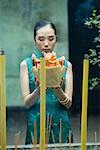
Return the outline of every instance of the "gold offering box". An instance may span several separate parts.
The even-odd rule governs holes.
[[[58,65],[56,66],[51,66],[53,67],[49,66],[51,67],[46,66],[46,87],[59,87],[64,75],[66,69],[65,66]],[[34,75],[38,78],[39,81],[40,79],[40,67],[36,68],[36,66],[34,66],[32,70]]]

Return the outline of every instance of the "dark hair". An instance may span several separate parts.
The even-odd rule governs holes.
[[[36,36],[37,33],[36,33],[38,29],[41,29],[39,28],[43,27],[47,25],[50,25],[53,30],[54,28],[55,34],[56,36],[56,30],[55,25],[51,22],[45,20],[41,20],[39,21],[35,24],[34,31],[34,41]]]

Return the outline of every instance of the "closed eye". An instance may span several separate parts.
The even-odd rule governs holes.
[[[53,41],[54,40],[54,36],[49,36],[49,41]]]
[[[40,41],[44,41],[44,37],[40,36],[42,37],[38,37],[39,42]]]

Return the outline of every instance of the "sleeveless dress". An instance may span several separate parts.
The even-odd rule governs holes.
[[[60,127],[61,125],[62,133],[62,139],[61,137],[62,143],[64,143],[68,142],[69,136],[69,132],[73,133],[72,132],[70,121],[68,115],[67,109],[62,105],[59,103],[58,98],[55,94],[52,88],[47,88],[46,93],[46,122],[48,130],[46,128],[46,130],[48,134],[48,143],[54,143],[52,142],[59,143],[59,137]],[[28,109],[27,110],[27,127],[26,140],[25,144],[32,144],[32,139],[34,136],[34,122],[36,122],[36,125],[37,143],[39,143],[40,133],[40,99],[38,99],[35,104],[34,104]],[[32,93],[33,92],[35,88],[35,84],[34,75],[32,71],[33,64],[32,62],[32,58],[30,57],[28,58],[25,59],[25,60],[27,64],[29,77],[29,81],[30,93]],[[35,54],[37,58],[39,58],[41,57],[41,53],[39,51]],[[64,64],[67,70],[67,61],[65,61]],[[64,77],[65,79],[66,74],[65,72]]]

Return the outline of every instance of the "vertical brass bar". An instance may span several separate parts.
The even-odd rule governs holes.
[[[6,60],[5,56],[4,51],[0,51],[0,138],[1,142],[0,140],[1,148],[2,150],[6,150],[6,76],[5,78],[6,74],[6,68],[5,70],[6,66]]]
[[[83,76],[82,91],[82,109],[81,124],[81,150],[86,150],[86,146],[87,136],[87,113],[88,99],[88,83],[89,69],[89,60],[87,55],[85,55],[83,62]]]
[[[40,62],[40,150],[45,150],[45,143],[46,145],[45,139],[46,141],[45,136],[45,130],[46,122],[45,124],[46,118],[46,71],[45,62],[45,58],[43,57],[41,57]]]

